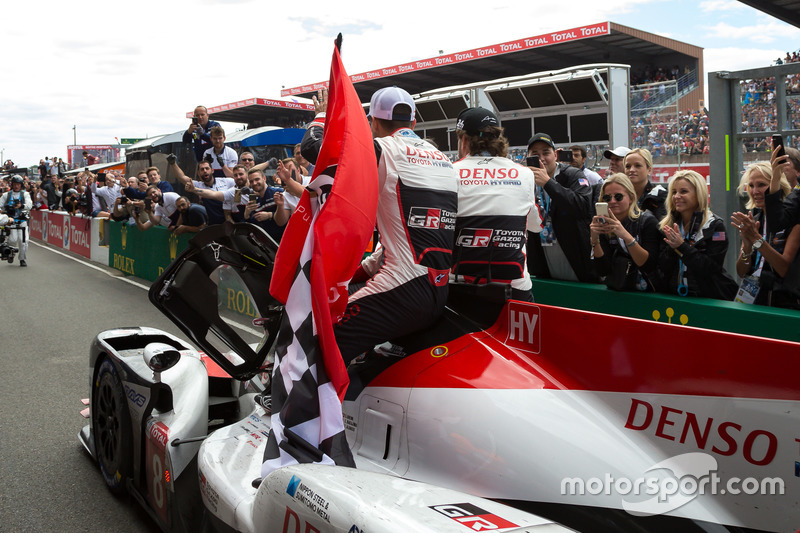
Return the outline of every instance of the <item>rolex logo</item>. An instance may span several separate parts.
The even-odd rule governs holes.
[[[168,240],[169,244],[169,250],[170,260],[173,261],[175,260],[177,254],[177,250],[178,238],[174,233],[171,233]]]
[[[122,249],[125,250],[127,243],[127,234],[128,228],[127,224],[123,224],[121,228],[121,241]]]

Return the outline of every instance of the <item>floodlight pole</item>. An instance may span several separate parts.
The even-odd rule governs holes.
[[[76,125],[73,125],[73,145],[77,145],[76,138]]]

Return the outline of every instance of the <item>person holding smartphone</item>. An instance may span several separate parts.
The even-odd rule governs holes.
[[[191,122],[188,128],[182,138],[182,143],[192,143],[197,162],[202,161],[204,152],[213,146],[210,135],[210,130],[215,126],[221,126],[218,122],[209,119],[208,109],[204,106],[200,105],[195,108]]]
[[[542,213],[542,231],[537,235],[528,235],[528,267],[530,272],[537,277],[586,282],[597,282],[597,277],[590,259],[591,251],[589,225],[592,214],[592,189],[583,172],[566,163],[559,163],[554,142],[548,134],[538,132],[528,142],[529,167],[533,172],[536,185],[536,201]]]
[[[661,237],[658,228],[658,221],[650,212],[641,210],[638,205],[635,188],[630,179],[622,173],[617,173],[607,177],[600,190],[600,202],[596,204],[596,213],[590,225],[593,262],[598,273],[606,278],[606,285],[612,290],[654,292],[655,286],[650,279],[656,267]]]

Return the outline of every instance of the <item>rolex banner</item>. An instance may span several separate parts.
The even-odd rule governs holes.
[[[128,274],[153,282],[177,256],[182,251],[188,246],[188,241],[195,235],[190,233],[177,236],[161,226],[152,227],[146,231],[139,230],[136,226],[132,226],[125,223],[111,221],[108,226],[109,248],[109,266]]]

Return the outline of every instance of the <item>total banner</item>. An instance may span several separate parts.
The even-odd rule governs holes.
[[[32,210],[29,224],[31,237],[55,246],[78,254],[87,258],[91,258],[91,233],[93,220],[87,217],[70,215],[62,212],[51,212],[39,210]]]
[[[152,227],[145,231],[141,231],[135,226],[131,226],[126,223],[110,221],[108,226],[109,250],[108,265],[130,275],[151,281],[155,280],[172,261],[188,246],[188,242],[194,234],[175,235],[162,226]]]

